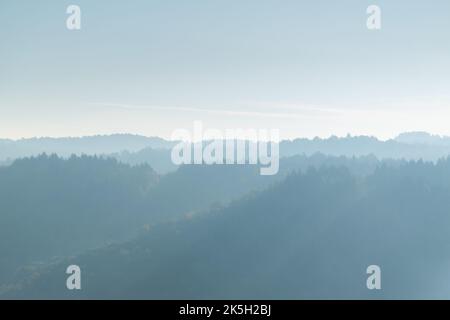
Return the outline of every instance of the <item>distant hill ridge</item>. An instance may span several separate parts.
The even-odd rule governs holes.
[[[122,162],[130,164],[150,164],[158,173],[163,174],[176,170],[177,166],[172,163],[170,156],[171,149],[177,142],[168,140],[158,137],[147,137],[139,135],[125,134],[113,134],[82,137],[52,138],[35,138],[15,140],[0,139],[0,165],[8,165],[15,159],[38,155],[44,153],[50,154],[54,153],[62,157],[68,157],[73,154],[100,155],[114,158]],[[312,139],[302,138],[291,140],[284,140],[280,142],[280,157],[286,157],[297,155],[312,155],[316,153],[321,153],[332,156],[362,156],[373,155],[380,159],[398,159],[435,161],[450,155],[450,137],[434,135],[424,132],[407,132],[399,135],[393,139],[383,141],[371,136],[355,136],[320,138],[316,137]]]

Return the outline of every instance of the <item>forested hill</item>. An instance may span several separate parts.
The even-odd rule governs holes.
[[[68,259],[56,264],[34,269],[4,293],[4,297],[89,298],[184,298],[188,299],[209,298],[255,299],[260,298],[441,298],[450,295],[450,288],[447,284],[450,255],[450,160],[443,160],[435,164],[416,162],[404,163],[397,166],[381,165],[369,176],[356,176],[344,167],[326,167],[293,174],[265,190],[234,202],[229,206],[212,210],[207,214],[193,216],[177,222],[155,226],[133,241],[110,246]],[[68,264],[78,264],[83,270],[84,288],[74,293],[65,288],[65,269]],[[383,291],[371,291],[366,288],[366,267],[373,264],[380,265],[383,271]]]
[[[174,171],[178,168],[171,162],[171,149],[177,142],[165,140],[157,137],[148,137],[126,134],[117,134],[115,135],[91,136],[76,138],[38,138],[15,140],[0,139],[0,166],[11,164],[15,159],[32,156],[36,156],[43,153],[54,154],[66,158],[74,154],[79,156],[83,154],[115,158],[122,162],[133,165],[140,164],[149,164],[159,175]],[[306,139],[284,140],[280,142],[280,157],[287,157],[298,155],[310,156],[319,153],[330,156],[344,156],[348,157],[373,155],[379,159],[397,159],[434,161],[450,155],[450,138],[432,135],[422,132],[404,133],[393,139],[383,141],[373,137],[365,136],[352,136]]]

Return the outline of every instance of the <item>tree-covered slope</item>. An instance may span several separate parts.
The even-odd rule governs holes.
[[[266,190],[235,202],[229,206],[173,223],[155,226],[133,241],[110,246],[30,271],[33,276],[24,276],[5,292],[3,297],[34,298],[116,298],[187,299],[223,298],[227,299],[254,298],[443,298],[450,292],[447,285],[450,238],[450,161],[446,160],[435,165],[421,162],[408,163],[397,167],[381,166],[367,177],[356,177],[345,168],[326,168],[294,174]],[[67,290],[65,286],[65,268],[70,264],[77,264],[82,268],[83,290],[76,292]],[[366,267],[374,264],[382,268],[382,291],[369,291],[366,287]]]

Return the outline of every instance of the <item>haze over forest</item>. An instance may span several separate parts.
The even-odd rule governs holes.
[[[88,1],[0,1],[0,299],[350,299],[448,299],[450,295],[450,43],[450,0],[393,0],[360,1],[306,0],[184,1],[178,0]],[[270,149],[270,165],[246,153],[234,163],[207,165],[205,159],[188,153],[212,142],[175,137],[174,132],[194,129],[197,121],[219,133],[229,129],[278,130],[280,141]],[[192,163],[173,161],[178,139],[193,141],[186,153]],[[378,266],[381,271],[381,288],[369,288],[367,266]],[[255,150],[255,141],[245,141],[244,151]],[[223,161],[220,143],[213,155]],[[68,274],[67,269],[74,266],[82,273]],[[80,275],[77,287],[68,280]],[[271,175],[262,175],[262,169],[270,169]]]
[[[442,298],[450,293],[450,288],[441,280],[447,276],[450,217],[450,147],[449,138],[420,133],[406,133],[386,142],[370,137],[354,137],[285,141],[280,142],[280,172],[273,176],[260,176],[257,165],[173,165],[170,161],[170,150],[174,142],[131,135],[120,135],[54,139],[0,140],[0,153],[5,162],[0,168],[0,298],[91,298],[188,299],[223,298],[227,299],[374,298]],[[369,291],[365,286],[365,268],[373,263],[383,267],[383,291]],[[67,291],[65,267],[78,264],[83,271],[83,290]]]

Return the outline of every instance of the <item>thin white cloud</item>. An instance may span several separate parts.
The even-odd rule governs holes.
[[[118,103],[89,103],[91,106],[107,108],[118,108],[128,110],[139,110],[143,111],[152,110],[173,111],[190,112],[197,112],[215,114],[219,115],[234,116],[256,117],[283,118],[298,118],[302,119],[312,117],[328,115],[338,115],[342,113],[338,110],[309,107],[298,107],[280,105],[280,109],[287,109],[287,112],[260,111],[248,110],[233,110],[204,108],[171,106],[149,105],[118,104]],[[275,109],[275,105],[274,107],[271,109]]]

